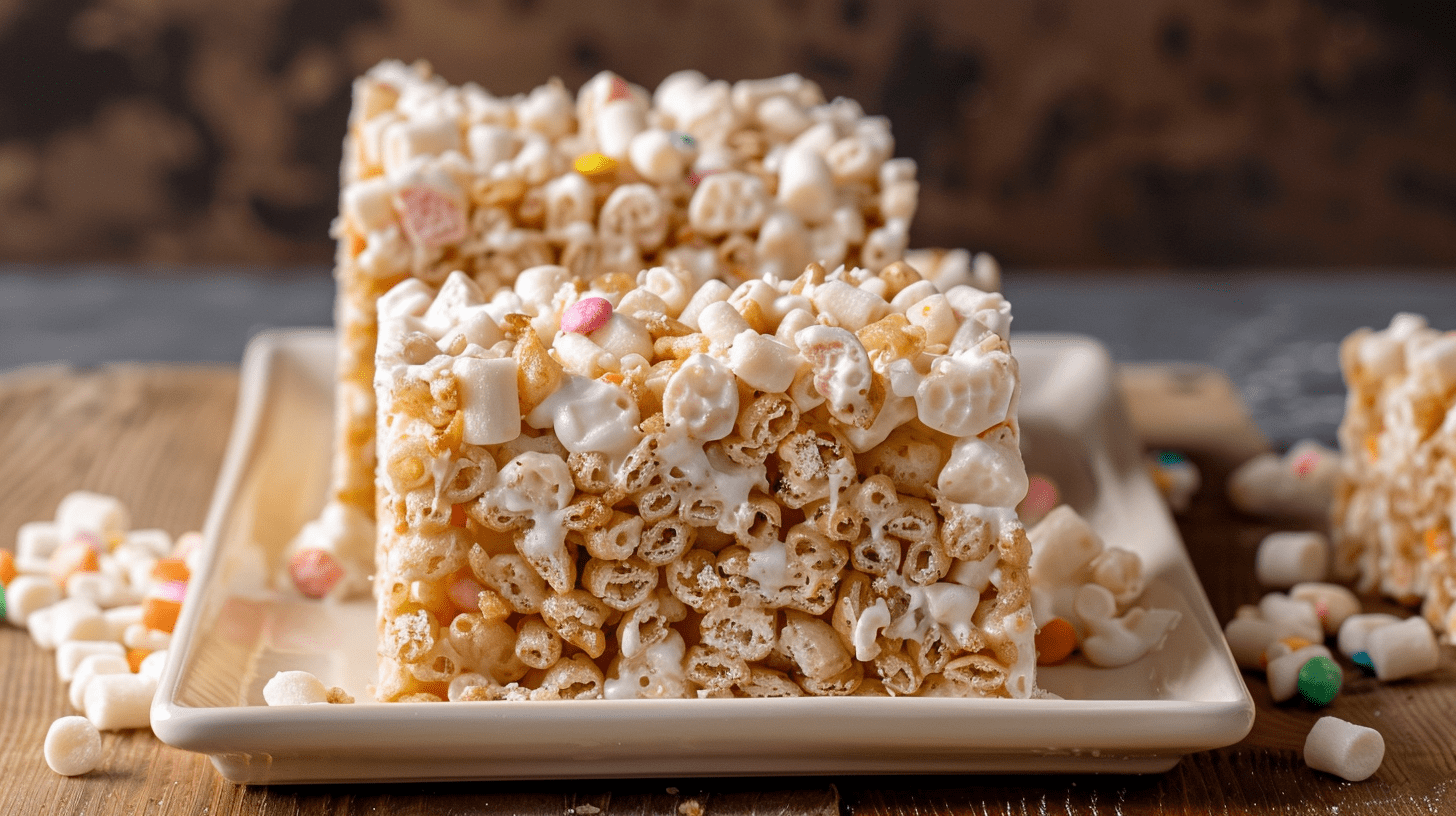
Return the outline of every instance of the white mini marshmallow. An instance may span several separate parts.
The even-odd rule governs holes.
[[[1434,632],[1428,622],[1423,617],[1415,616],[1398,623],[1375,628],[1368,635],[1366,651],[1380,680],[1391,681],[1413,676],[1434,670],[1439,664],[1440,654]]]
[[[498,125],[481,123],[472,125],[467,131],[466,140],[472,162],[480,169],[488,169],[498,163],[511,159],[514,151],[514,137],[509,129]],[[355,186],[361,182],[354,182]]]
[[[5,617],[13,625],[26,628],[29,617],[39,610],[49,608],[61,598],[61,591],[50,578],[37,575],[22,574],[16,576],[5,589]]]
[[[510,441],[520,435],[521,416],[517,388],[517,364],[513,358],[484,359],[469,357],[457,357],[452,364],[451,371],[455,375],[460,409],[463,421],[463,438],[466,443],[474,445],[498,444]]]
[[[681,138],[659,128],[649,128],[638,133],[633,137],[628,148],[628,158],[633,167],[642,177],[655,184],[666,184],[680,179],[684,176],[691,154],[683,149]]]
[[[588,335],[592,342],[611,355],[619,360],[633,354],[649,359],[653,356],[653,343],[651,335],[645,324],[633,317],[614,311],[605,324]]]
[[[839,280],[831,280],[814,288],[811,298],[814,305],[821,315],[829,314],[838,326],[851,332],[855,332],[867,325],[883,318],[889,311],[889,304],[882,298],[870,292]]]
[[[1243,668],[1256,669],[1261,668],[1261,657],[1270,644],[1277,640],[1275,624],[1261,618],[1236,617],[1227,623],[1223,632],[1237,664]]]
[[[1170,609],[1134,607],[1121,617],[1112,617],[1116,612],[1116,601],[1111,592],[1099,584],[1085,584],[1077,593],[1074,609],[1088,630],[1080,646],[1084,656],[1095,665],[1110,668],[1122,666],[1132,663],[1151,651],[1160,648],[1181,617],[1181,613]]]
[[[45,738],[43,752],[46,763],[54,773],[66,776],[76,776],[88,773],[99,765],[102,754],[101,740],[96,727],[83,716],[66,716],[58,719],[51,724]]]
[[[695,330],[700,330],[699,317],[704,309],[710,304],[727,300],[733,292],[733,288],[720,280],[714,279],[703,284],[692,296],[683,308],[678,318],[681,322]]]
[[[699,330],[704,334],[716,345],[725,347],[733,343],[735,338],[744,332],[752,330],[750,325],[738,310],[729,301],[717,301],[706,305],[698,317]]]
[[[128,673],[97,675],[88,682],[83,697],[86,717],[100,730],[119,730],[150,727],[150,706],[158,684],[155,678]]]
[[[734,339],[728,355],[727,365],[739,379],[755,389],[769,393],[781,393],[787,391],[797,371],[801,359],[795,350],[772,337],[760,334],[750,329],[741,333]]]
[[[127,531],[122,544],[118,546],[117,551],[124,547],[135,547],[140,548],[157,558],[167,558],[173,548],[174,542],[172,537],[166,530],[152,528]]]
[[[834,182],[828,165],[820,153],[806,147],[787,149],[780,166],[777,198],[787,209],[808,224],[818,224],[829,217],[835,205]]]
[[[169,648],[172,635],[168,632],[150,629],[142,623],[137,623],[127,626],[123,633],[122,642],[128,649],[139,649],[147,651],[157,651]]]
[[[485,297],[479,286],[465,273],[459,270],[450,273],[432,302],[421,318],[426,331],[432,339],[439,340],[453,327],[459,322],[466,309],[485,304]]]
[[[1289,598],[1285,593],[1267,593],[1260,601],[1259,610],[1264,618],[1275,625],[1277,637],[1297,636],[1312,642],[1323,641],[1323,628],[1312,605],[1304,601],[1299,601]]]
[[[617,99],[606,103],[598,110],[595,125],[595,134],[600,152],[618,161],[628,161],[630,145],[635,137],[644,130],[645,124],[644,113],[640,105],[633,99]]]
[[[60,541],[59,526],[53,522],[45,521],[35,521],[22,524],[17,531],[16,547],[14,555],[17,561],[42,561],[49,558],[59,545]]]
[[[84,659],[94,656],[113,656],[125,660],[126,653],[121,644],[113,641],[91,641],[73,640],[59,643],[56,650],[56,667],[61,680],[68,682],[72,680],[79,665]]]
[[[902,259],[908,246],[909,234],[908,219],[891,218],[882,226],[870,231],[861,248],[861,261],[864,266],[872,270],[878,270],[894,262]]]
[[[1360,612],[1362,607],[1359,600],[1352,591],[1342,585],[1319,582],[1307,582],[1294,585],[1289,591],[1289,597],[1294,600],[1301,600],[1311,604],[1315,609],[1317,617],[1321,620],[1326,635],[1333,635],[1339,632],[1344,622],[1350,617]]]
[[[1321,582],[1327,575],[1329,556],[1329,544],[1325,536],[1317,532],[1275,532],[1266,536],[1260,544],[1256,554],[1255,567],[1256,576],[1261,584],[1271,587],[1289,587],[1300,582]]]
[[[130,604],[103,610],[102,614],[106,625],[106,635],[104,639],[121,642],[125,630],[130,624],[138,623],[142,620],[143,608],[140,604]]]
[[[110,653],[88,655],[77,665],[72,675],[68,692],[68,698],[72,706],[79,711],[84,711],[84,693],[86,685],[97,675],[130,673],[131,669],[125,657]]]
[[[385,229],[395,223],[395,213],[392,201],[396,191],[394,182],[386,177],[380,176],[375,178],[359,180],[345,186],[342,195],[341,207],[344,218],[364,234]]]
[[[1304,759],[1309,768],[1330,773],[1352,782],[1362,781],[1373,775],[1383,761],[1385,746],[1382,735],[1374,729],[1353,724],[1332,716],[1326,716],[1319,719],[1311,729],[1304,746]]]
[[[1370,633],[1381,627],[1402,622],[1400,617],[1386,613],[1363,613],[1349,616],[1341,625],[1338,632],[1337,643],[1338,650],[1347,657],[1352,657],[1358,653],[1367,651]]]
[[[44,633],[39,631],[40,624],[31,627],[32,636],[47,649],[71,640],[104,640],[108,630],[100,608],[93,601],[75,596],[59,602],[48,608],[45,615]]]
[[[129,512],[124,504],[115,497],[87,491],[75,491],[63,497],[57,508],[56,515],[57,536],[60,543],[65,543],[74,539],[77,534],[84,532],[93,534],[105,541],[113,537],[121,537],[130,526]]]
[[[317,704],[327,702],[328,690],[317,677],[307,671],[283,671],[275,674],[265,685],[263,691],[264,701],[271,706]]]
[[[121,605],[134,599],[126,586],[117,581],[114,577],[103,572],[75,572],[66,579],[65,592],[70,597],[80,597],[91,601],[103,609]]]
[[[159,679],[165,666],[168,654],[167,649],[150,652],[141,662],[137,674]]]
[[[1267,665],[1266,674],[1271,697],[1276,702],[1282,702],[1293,698],[1298,691],[1299,673],[1306,662],[1317,656],[1332,658],[1330,651],[1322,644],[1312,644],[1270,659]]]

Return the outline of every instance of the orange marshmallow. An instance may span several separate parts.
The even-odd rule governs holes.
[[[100,572],[99,553],[101,545],[99,540],[88,534],[82,534],[72,541],[58,547],[49,559],[49,575],[58,586],[64,587],[71,574],[81,572]]]
[[[1038,632],[1035,637],[1035,644],[1038,654],[1038,665],[1055,665],[1067,659],[1077,647],[1077,636],[1071,624],[1063,618],[1057,617],[1047,622]]]
[[[174,581],[187,582],[190,577],[190,571],[182,558],[166,558],[158,561],[153,568],[151,577],[163,581]]]
[[[132,673],[138,673],[142,662],[151,652],[150,650],[140,649],[129,649],[126,655],[126,659]]]
[[[0,586],[8,586],[10,582],[14,579],[17,573],[15,566],[13,554],[8,550],[0,550]]]

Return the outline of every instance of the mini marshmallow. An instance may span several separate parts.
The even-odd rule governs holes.
[[[113,653],[100,653],[89,655],[82,659],[72,674],[68,691],[68,698],[73,707],[79,711],[84,711],[84,693],[86,685],[97,675],[131,673],[131,668],[125,656],[118,656]]]
[[[1316,656],[1331,658],[1331,654],[1327,648],[1319,644],[1312,644],[1270,660],[1267,667],[1266,672],[1271,698],[1276,702],[1283,702],[1292,698],[1298,693],[1299,671],[1308,660]]]
[[[29,616],[42,609],[49,608],[60,599],[61,591],[49,578],[33,575],[22,574],[17,576],[5,587],[5,617],[13,626],[26,627]]]
[[[1324,520],[1328,513],[1340,465],[1340,454],[1310,440],[1300,440],[1282,457],[1273,453],[1260,454],[1244,463],[1230,475],[1226,490],[1234,506],[1244,512],[1264,516]]]
[[[52,648],[59,644],[73,640],[104,640],[108,630],[100,608],[88,599],[76,597],[67,599],[52,606],[46,621],[46,631],[41,636],[46,640],[44,648]],[[37,636],[37,630],[32,628],[33,637]]]
[[[68,576],[65,585],[66,596],[88,599],[102,609],[121,605],[132,598],[125,587],[111,576],[100,572],[78,572]]]
[[[111,641],[95,641],[73,640],[59,643],[56,650],[56,667],[61,680],[69,682],[74,678],[77,667],[84,659],[94,656],[110,655],[125,660],[125,651],[121,644]]]
[[[134,547],[140,547],[151,553],[156,558],[166,558],[171,551],[174,545],[172,536],[164,530],[154,528],[127,531],[121,546]]]
[[[114,497],[86,491],[74,491],[63,498],[59,504],[56,513],[56,524],[59,543],[65,543],[74,540],[79,533],[85,532],[94,534],[103,541],[123,536],[130,525],[129,512],[122,502]]]
[[[751,327],[738,310],[727,301],[718,301],[706,305],[698,316],[700,331],[711,339],[714,344],[728,347],[742,332],[751,331]]]
[[[157,651],[169,648],[171,640],[171,634],[167,632],[148,628],[144,623],[139,622],[127,626],[123,633],[122,643],[129,649],[139,649],[147,651]]]
[[[46,763],[55,773],[66,776],[75,776],[89,773],[99,765],[102,754],[102,747],[98,730],[87,718],[79,716],[66,716],[58,719],[52,723],[46,734],[43,751]]]
[[[1323,628],[1312,605],[1304,601],[1293,600],[1284,593],[1267,593],[1260,601],[1259,610],[1263,617],[1275,625],[1276,637],[1297,636],[1313,642],[1323,641]]]
[[[1360,612],[1362,606],[1355,594],[1345,587],[1337,584],[1314,582],[1306,582],[1293,585],[1288,594],[1291,599],[1304,601],[1312,605],[1323,626],[1326,635],[1333,635],[1340,631],[1343,623],[1351,616]]]
[[[1381,627],[1399,623],[1402,619],[1394,615],[1386,613],[1364,613],[1349,616],[1340,626],[1337,639],[1337,649],[1346,656],[1352,658],[1359,652],[1368,652],[1368,644],[1370,633]]]
[[[60,544],[59,529],[55,522],[41,521],[22,523],[17,532],[15,555],[17,563],[46,560]]]
[[[1424,618],[1416,616],[1395,624],[1377,627],[1369,633],[1366,650],[1374,667],[1377,677],[1383,681],[1392,681],[1431,671],[1438,666],[1440,657],[1438,645],[1432,628]]]
[[[517,364],[513,358],[485,359],[459,356],[452,365],[452,371],[455,375],[464,431],[464,442],[475,445],[499,444],[516,438],[520,433],[521,415],[518,401]]]
[[[151,652],[141,661],[137,674],[159,680],[166,663],[168,650],[164,649]]]
[[[1224,631],[1227,642],[1237,664],[1242,668],[1255,669],[1261,668],[1261,657],[1269,645],[1277,640],[1276,628],[1272,622],[1259,618],[1242,618],[1236,617],[1226,625]]]
[[[728,300],[734,291],[727,283],[714,279],[703,284],[692,296],[682,310],[678,318],[684,324],[695,330],[700,330],[699,316],[706,307],[713,303]]]
[[[767,393],[778,393],[787,391],[798,368],[798,355],[796,351],[774,338],[750,330],[742,332],[734,339],[728,355],[728,367],[738,378],[754,388]]]
[[[150,706],[158,684],[155,678],[130,673],[97,675],[88,682],[83,696],[85,715],[99,730],[119,730],[150,727]]]
[[[1373,775],[1383,760],[1385,747],[1382,735],[1374,729],[1353,724],[1332,716],[1326,716],[1319,719],[1311,729],[1304,746],[1304,759],[1309,768],[1330,773],[1352,782],[1362,781]]]
[[[835,204],[834,182],[828,165],[821,154],[807,147],[789,148],[784,155],[779,172],[778,199],[787,209],[808,224],[816,224],[828,218]]]
[[[328,690],[318,678],[309,672],[301,671],[284,671],[276,673],[266,684],[263,690],[263,695],[267,705],[273,706],[327,703]]]
[[[1255,565],[1256,577],[1262,585],[1273,587],[1288,587],[1301,582],[1320,582],[1327,576],[1329,557],[1329,544],[1324,535],[1316,532],[1276,532],[1265,537],[1258,548]]]

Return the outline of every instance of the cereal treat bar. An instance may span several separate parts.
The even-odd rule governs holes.
[[[831,268],[847,262],[876,272],[903,257],[919,193],[914,160],[892,158],[894,145],[887,119],[868,116],[852,99],[826,101],[818,85],[797,75],[732,83],[709,80],[693,70],[672,74],[652,93],[606,71],[586,83],[574,98],[558,80],[512,98],[495,97],[473,83],[453,88],[424,66],[388,61],[356,81],[342,173],[341,213],[333,228],[338,241],[336,323],[340,336],[333,492],[338,508],[295,549],[358,550],[333,544],[373,515],[374,418],[373,369],[377,332],[376,300],[400,281],[414,277],[437,287],[453,271],[463,271],[486,293],[511,284],[523,268],[558,263],[585,281],[619,277],[629,283],[641,269],[661,265],[684,271],[690,292],[713,277],[733,283],[767,274],[793,278],[811,260]],[[962,282],[997,289],[999,273],[990,258],[960,251],[920,250],[914,254],[920,269],[945,289]]]
[[[1358,578],[1360,591],[1378,590],[1410,605],[1424,600],[1423,614],[1437,631],[1456,632],[1456,561],[1453,557],[1453,501],[1456,497],[1456,341],[1456,334],[1434,330],[1418,315],[1400,313],[1385,330],[1360,329],[1345,339],[1341,347],[1341,364],[1348,391],[1345,414],[1337,434],[1343,455],[1332,515],[1336,574]]]
[[[794,279],[769,275],[732,286],[669,265],[588,280],[562,265],[533,266],[489,298],[467,273],[452,273],[438,290],[415,278],[398,285],[379,301],[376,597],[379,611],[379,701],[887,694],[1031,697],[1036,659],[1028,573],[1031,546],[1014,509],[1027,490],[1017,422],[1018,370],[1007,343],[1010,306],[1000,295],[960,285],[944,293],[902,261],[880,269],[809,267]]]

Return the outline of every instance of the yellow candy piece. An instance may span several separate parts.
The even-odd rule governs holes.
[[[585,154],[576,158],[573,164],[575,170],[586,177],[595,179],[605,177],[615,173],[619,165],[617,161],[601,153],[594,152]]]

